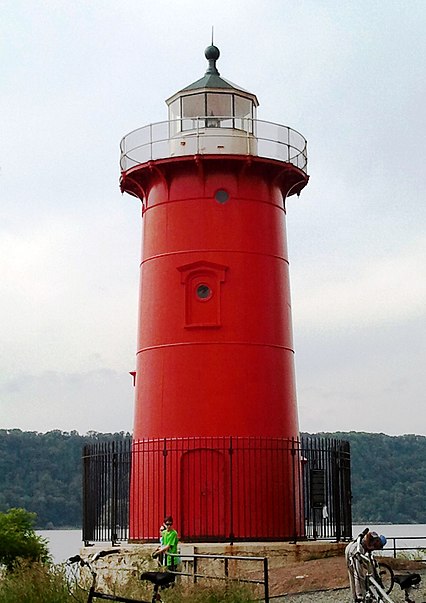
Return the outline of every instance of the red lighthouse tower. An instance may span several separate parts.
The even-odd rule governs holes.
[[[218,48],[212,45],[204,51],[209,64],[205,76],[167,99],[168,120],[132,131],[121,143],[121,189],[142,200],[143,236],[141,265],[131,501],[130,538],[136,540],[156,540],[163,513],[172,513],[182,537],[189,540],[285,539],[301,533],[299,467],[294,460],[294,442],[298,437],[287,247],[285,224],[287,196],[298,194],[308,182],[306,141],[296,130],[256,119],[257,97],[222,78],[217,70]],[[277,513],[285,519],[278,527],[274,520]]]

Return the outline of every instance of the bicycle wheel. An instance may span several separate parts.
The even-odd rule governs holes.
[[[378,575],[383,588],[388,595],[391,592],[394,585],[394,574],[393,570],[389,565],[385,563],[379,562],[377,570]]]

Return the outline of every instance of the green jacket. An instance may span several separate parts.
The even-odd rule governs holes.
[[[178,550],[178,535],[176,530],[172,529],[170,531],[166,530],[162,531],[161,535],[162,537],[162,546],[169,546],[168,552],[167,550],[165,554],[166,556],[166,566],[175,565],[177,562],[176,557],[172,557],[167,553],[177,554]]]

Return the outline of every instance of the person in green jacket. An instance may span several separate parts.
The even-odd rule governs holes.
[[[164,521],[163,525],[160,529],[161,539],[161,543],[160,545],[153,554],[153,558],[164,558],[163,564],[166,565],[168,570],[172,571],[176,571],[177,562],[177,558],[166,553],[177,554],[178,548],[178,533],[173,527],[173,519],[171,516],[167,516]]]

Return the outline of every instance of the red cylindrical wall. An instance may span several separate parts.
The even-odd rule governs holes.
[[[288,263],[285,224],[285,197],[306,184],[307,175],[290,164],[259,157],[229,156],[182,157],[155,161],[135,167],[122,174],[122,189],[143,199],[143,244],[141,265],[134,435],[134,441],[145,439],[234,436],[239,437],[298,438],[298,426],[295,387]],[[144,526],[141,533],[152,533],[157,517]],[[282,496],[288,499],[288,488],[283,481]],[[180,475],[169,476],[179,485]],[[262,496],[267,500],[271,493],[265,491]]]

